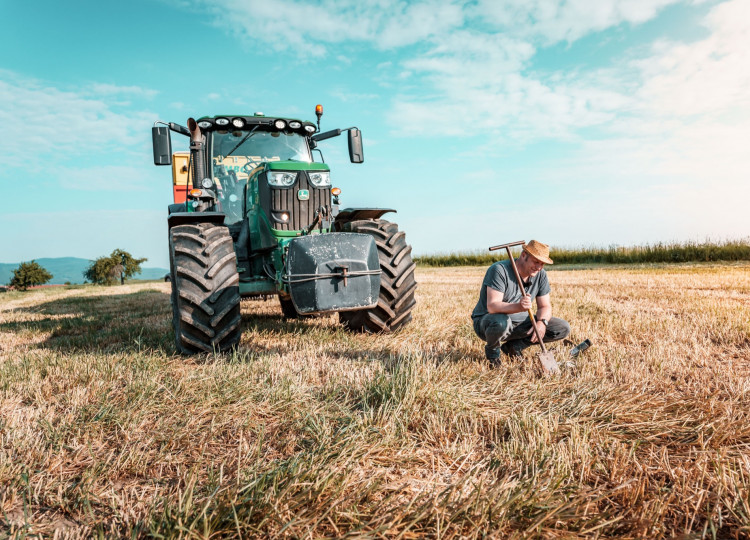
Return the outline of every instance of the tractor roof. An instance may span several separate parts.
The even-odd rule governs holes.
[[[198,126],[203,130],[249,129],[253,128],[270,131],[288,131],[297,132],[303,135],[313,135],[317,130],[315,124],[297,119],[274,116],[266,116],[261,113],[256,113],[253,115],[227,115],[203,116],[197,120]]]

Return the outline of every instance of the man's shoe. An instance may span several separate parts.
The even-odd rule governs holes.
[[[488,346],[485,346],[485,351],[486,359],[490,361],[491,362],[494,360],[499,360],[501,350],[498,348],[492,348]]]
[[[489,361],[489,365],[490,369],[496,369],[501,367],[502,366],[502,362],[500,358],[496,358],[492,359],[488,359]]]
[[[522,352],[523,348],[520,343],[518,343],[515,341],[510,341],[503,344],[500,349],[504,355],[508,356],[511,360],[520,360],[524,358]]]

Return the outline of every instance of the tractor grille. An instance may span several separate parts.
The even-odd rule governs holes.
[[[272,222],[273,228],[277,230],[300,230],[309,226],[315,218],[315,211],[322,206],[325,207],[328,215],[331,209],[331,198],[330,187],[319,189],[310,184],[305,171],[300,171],[296,183],[293,187],[284,189],[271,187],[271,210],[277,212],[287,210],[290,214],[290,222],[284,224]],[[298,191],[305,189],[309,191],[309,199],[301,202],[298,197]]]

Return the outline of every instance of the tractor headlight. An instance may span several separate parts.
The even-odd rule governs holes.
[[[295,183],[296,179],[297,173],[293,172],[273,171],[269,171],[267,176],[269,185],[279,187],[287,187],[291,186]]]
[[[311,183],[316,187],[327,187],[331,185],[330,178],[330,173],[327,171],[320,171],[316,172],[307,172]]]

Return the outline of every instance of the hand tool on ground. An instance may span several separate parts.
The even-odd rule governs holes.
[[[570,358],[575,358],[581,353],[588,349],[592,344],[590,339],[586,339],[578,345],[571,349],[570,354]]]
[[[532,310],[527,310],[531,321],[533,330],[542,349],[543,352],[536,354],[545,375],[555,374],[559,373],[559,367],[553,353],[547,349],[543,341],[543,337],[539,332],[537,328],[536,323]],[[511,247],[525,245],[525,241],[519,241],[491,247],[488,249],[492,251],[505,248],[506,250],[523,296],[526,296],[526,292],[516,266],[515,261],[510,250]]]

